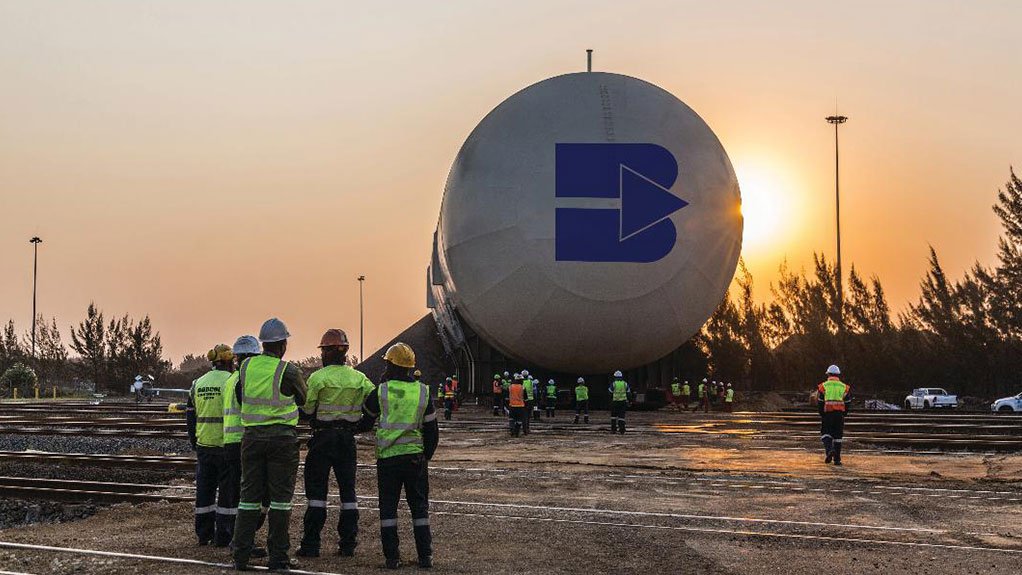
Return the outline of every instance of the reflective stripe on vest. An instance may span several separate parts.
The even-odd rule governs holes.
[[[556,386],[554,386],[548,385],[546,391],[547,397],[552,397],[556,398],[557,392]]]
[[[231,373],[226,371],[212,370],[194,381],[190,392],[195,407],[196,421],[196,440],[198,445],[204,447],[223,447],[223,415],[222,411],[224,382],[230,377]]]
[[[227,380],[224,385],[223,402],[223,441],[225,445],[230,444],[240,443],[244,429],[241,418],[241,412],[236,395],[236,389],[239,379],[239,372],[234,372]]]
[[[589,399],[588,392],[588,387],[584,385],[578,385],[575,389],[575,395],[577,401],[586,401]]]
[[[531,380],[524,380],[523,385],[524,388],[526,401],[533,401],[534,397],[534,389]]]
[[[730,388],[726,390],[725,402],[733,402],[734,394],[734,390]]]
[[[428,391],[424,385],[413,382],[391,380],[381,384],[378,389],[381,411],[377,436],[377,458],[383,459],[406,454],[423,453],[422,427],[428,399]]]
[[[681,395],[681,389],[680,385],[676,383],[672,383],[672,391],[673,395],[677,396]]]
[[[616,402],[619,401],[627,401],[627,383],[622,380],[615,380],[612,385],[613,389],[612,400]]]
[[[509,389],[509,407],[525,407],[524,388],[520,382],[512,383]]]
[[[682,396],[686,396],[690,395],[690,386],[686,384],[682,386]]]
[[[824,412],[846,411],[844,400],[849,388],[846,384],[837,379],[829,379],[818,386],[818,393],[822,395],[824,400]]]
[[[243,398],[241,409],[242,424],[246,427],[278,424],[296,426],[298,422],[298,410],[293,397],[281,393],[281,381],[288,362],[265,354],[244,360],[240,368],[239,383],[242,387]]]

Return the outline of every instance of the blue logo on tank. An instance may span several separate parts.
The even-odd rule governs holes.
[[[560,198],[601,198],[620,201],[606,208],[556,207],[555,257],[557,261],[613,262],[650,263],[668,256],[676,243],[677,231],[669,216],[689,204],[669,191],[678,177],[678,162],[666,148],[653,144],[622,144],[618,143],[570,144],[556,144],[555,197]]]

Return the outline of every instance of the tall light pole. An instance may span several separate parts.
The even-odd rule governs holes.
[[[36,354],[36,317],[37,319],[36,305],[38,258],[38,245],[43,242],[37,235],[31,238],[30,243],[33,244],[34,254],[33,279],[32,317],[31,345],[32,347],[32,357],[35,358]]]
[[[364,349],[364,320],[363,287],[365,279],[365,275],[360,275],[357,279],[359,283],[360,307],[360,362],[365,362]]]
[[[844,331],[843,310],[843,282],[842,267],[841,244],[841,230],[839,182],[839,148],[838,129],[839,125],[844,123],[849,119],[845,116],[834,115],[826,117],[827,122],[834,125],[835,141],[835,190],[836,222],[836,241],[837,251],[836,268],[837,278],[839,331]]]

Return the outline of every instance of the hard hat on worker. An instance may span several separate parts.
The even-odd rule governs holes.
[[[344,331],[336,328],[331,328],[324,333],[318,348],[335,347],[349,347],[349,342],[348,337]]]
[[[504,377],[509,377],[509,373],[508,371],[504,371],[503,374]]]
[[[832,365],[827,368],[827,375],[840,375],[841,373],[840,368],[836,365]]]
[[[207,352],[207,359],[211,362],[230,361],[234,359],[234,355],[230,347],[224,344],[217,344],[215,347]]]
[[[494,374],[493,380],[499,380],[500,378],[500,374]]]
[[[513,377],[515,381],[518,381],[523,379],[522,375],[519,373],[515,373]]]
[[[422,374],[421,370],[416,369],[413,374],[415,376],[413,377],[419,378],[423,375]]]
[[[400,367],[411,368],[415,368],[415,354],[411,347],[404,343],[399,342],[390,346],[383,357],[384,360]]]
[[[138,381],[142,380],[142,376],[140,375],[136,375],[135,380]]]
[[[285,324],[279,319],[274,317],[264,322],[261,327],[259,334],[259,341],[263,343],[272,343],[287,340],[290,336]]]
[[[579,377],[577,380],[577,383],[581,384],[585,383],[585,381],[583,377]]]
[[[253,335],[244,335],[237,338],[233,346],[232,351],[235,355],[257,355],[261,353],[261,348],[258,340]]]
[[[548,379],[548,384],[552,385],[555,384],[555,380],[554,379],[550,379],[549,381]]]
[[[521,373],[523,377],[528,377],[529,375],[529,374],[528,370],[523,370]]]
[[[623,377],[623,373],[619,370],[614,372],[613,376],[618,378]]]

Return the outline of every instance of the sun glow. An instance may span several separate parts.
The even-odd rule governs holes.
[[[763,252],[779,246],[782,236],[786,235],[793,221],[790,185],[777,170],[767,166],[754,164],[739,166],[736,170],[742,197],[742,212],[744,220],[743,243],[743,251],[752,251]]]

